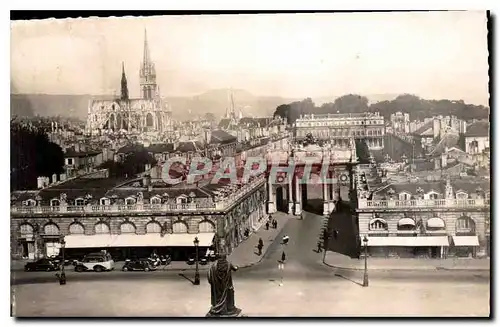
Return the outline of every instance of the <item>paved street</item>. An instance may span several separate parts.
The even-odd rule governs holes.
[[[254,266],[243,268],[234,274],[237,304],[249,316],[408,316],[416,315],[431,316],[487,316],[489,312],[489,271],[480,271],[427,270],[423,271],[370,271],[370,287],[361,288],[362,272],[329,268],[321,263],[322,254],[314,252],[323,218],[319,216],[307,214],[304,220],[290,218],[264,256],[263,260]],[[202,270],[202,285],[192,286],[193,271],[168,270],[146,273],[140,272],[80,273],[68,272],[68,285],[59,286],[53,273],[40,272],[36,273],[13,272],[13,292],[15,296],[15,315],[20,316],[202,316],[208,311],[210,298],[209,288],[206,279],[206,272]],[[284,249],[287,255],[287,261],[282,276],[277,263]],[[280,245],[281,237],[286,234],[291,238],[288,246]],[[283,275],[283,286],[278,285]]]

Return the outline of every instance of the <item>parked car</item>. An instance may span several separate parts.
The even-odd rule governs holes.
[[[126,260],[126,261],[122,269],[122,271],[146,271],[156,270],[155,266],[151,264],[150,260],[146,259],[140,259],[138,260]]]
[[[196,256],[197,255],[193,254],[186,260],[186,262],[188,265],[192,265],[195,264],[196,260]],[[198,259],[198,263],[201,265],[206,265],[208,262],[208,258],[205,256],[199,256]]]
[[[62,256],[60,255],[56,255],[58,256],[54,256],[47,259],[51,260],[55,265],[59,266],[60,265],[62,261]],[[66,257],[64,259],[64,265],[67,266],[71,264],[72,262],[72,260],[70,258]]]
[[[94,271],[99,272],[106,271],[110,271],[114,269],[114,261],[109,253],[98,252],[100,253],[92,253],[87,255],[81,260],[76,263],[75,267],[75,271],[79,272],[88,271]]]
[[[27,263],[24,268],[25,271],[54,271],[58,269],[58,265],[54,264],[52,260],[45,258],[44,259],[40,259],[36,261]]]

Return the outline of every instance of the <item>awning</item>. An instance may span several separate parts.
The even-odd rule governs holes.
[[[440,228],[444,229],[445,227],[444,221],[440,218],[435,217],[431,218],[427,221],[427,227],[434,228]]]
[[[402,236],[395,237],[387,236],[389,237],[379,236],[368,236],[368,246],[406,246],[410,247],[439,246],[449,246],[448,236],[429,236],[407,237],[400,237]],[[363,237],[361,237],[362,242]]]
[[[185,233],[175,234],[166,234],[162,236],[158,233],[151,233],[142,235],[132,234],[110,235],[112,234],[84,235],[69,235],[65,237],[66,244],[65,248],[98,248],[121,247],[158,247],[181,246],[185,247],[194,246],[193,242],[195,237],[198,237],[200,247],[206,247],[211,246],[215,233],[209,233],[189,234]]]
[[[456,246],[479,246],[479,243],[478,236],[453,236],[453,244]]]
[[[403,218],[398,221],[398,226],[402,226],[407,225],[415,226],[415,221],[413,219],[409,218]]]

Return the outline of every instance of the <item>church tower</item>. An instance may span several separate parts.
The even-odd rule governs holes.
[[[152,62],[150,56],[148,44],[147,39],[147,33],[145,29],[144,39],[143,60],[141,64],[140,73],[140,90],[141,98],[146,99],[153,99],[157,91],[156,76],[155,66]]]
[[[128,88],[127,81],[124,69],[124,64],[122,61],[122,68],[121,87],[121,100],[126,101],[130,100],[129,99]]]

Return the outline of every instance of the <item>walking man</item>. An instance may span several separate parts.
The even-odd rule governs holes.
[[[259,237],[258,246],[257,244],[258,254],[259,256],[262,255],[263,243],[262,239],[260,238]]]

